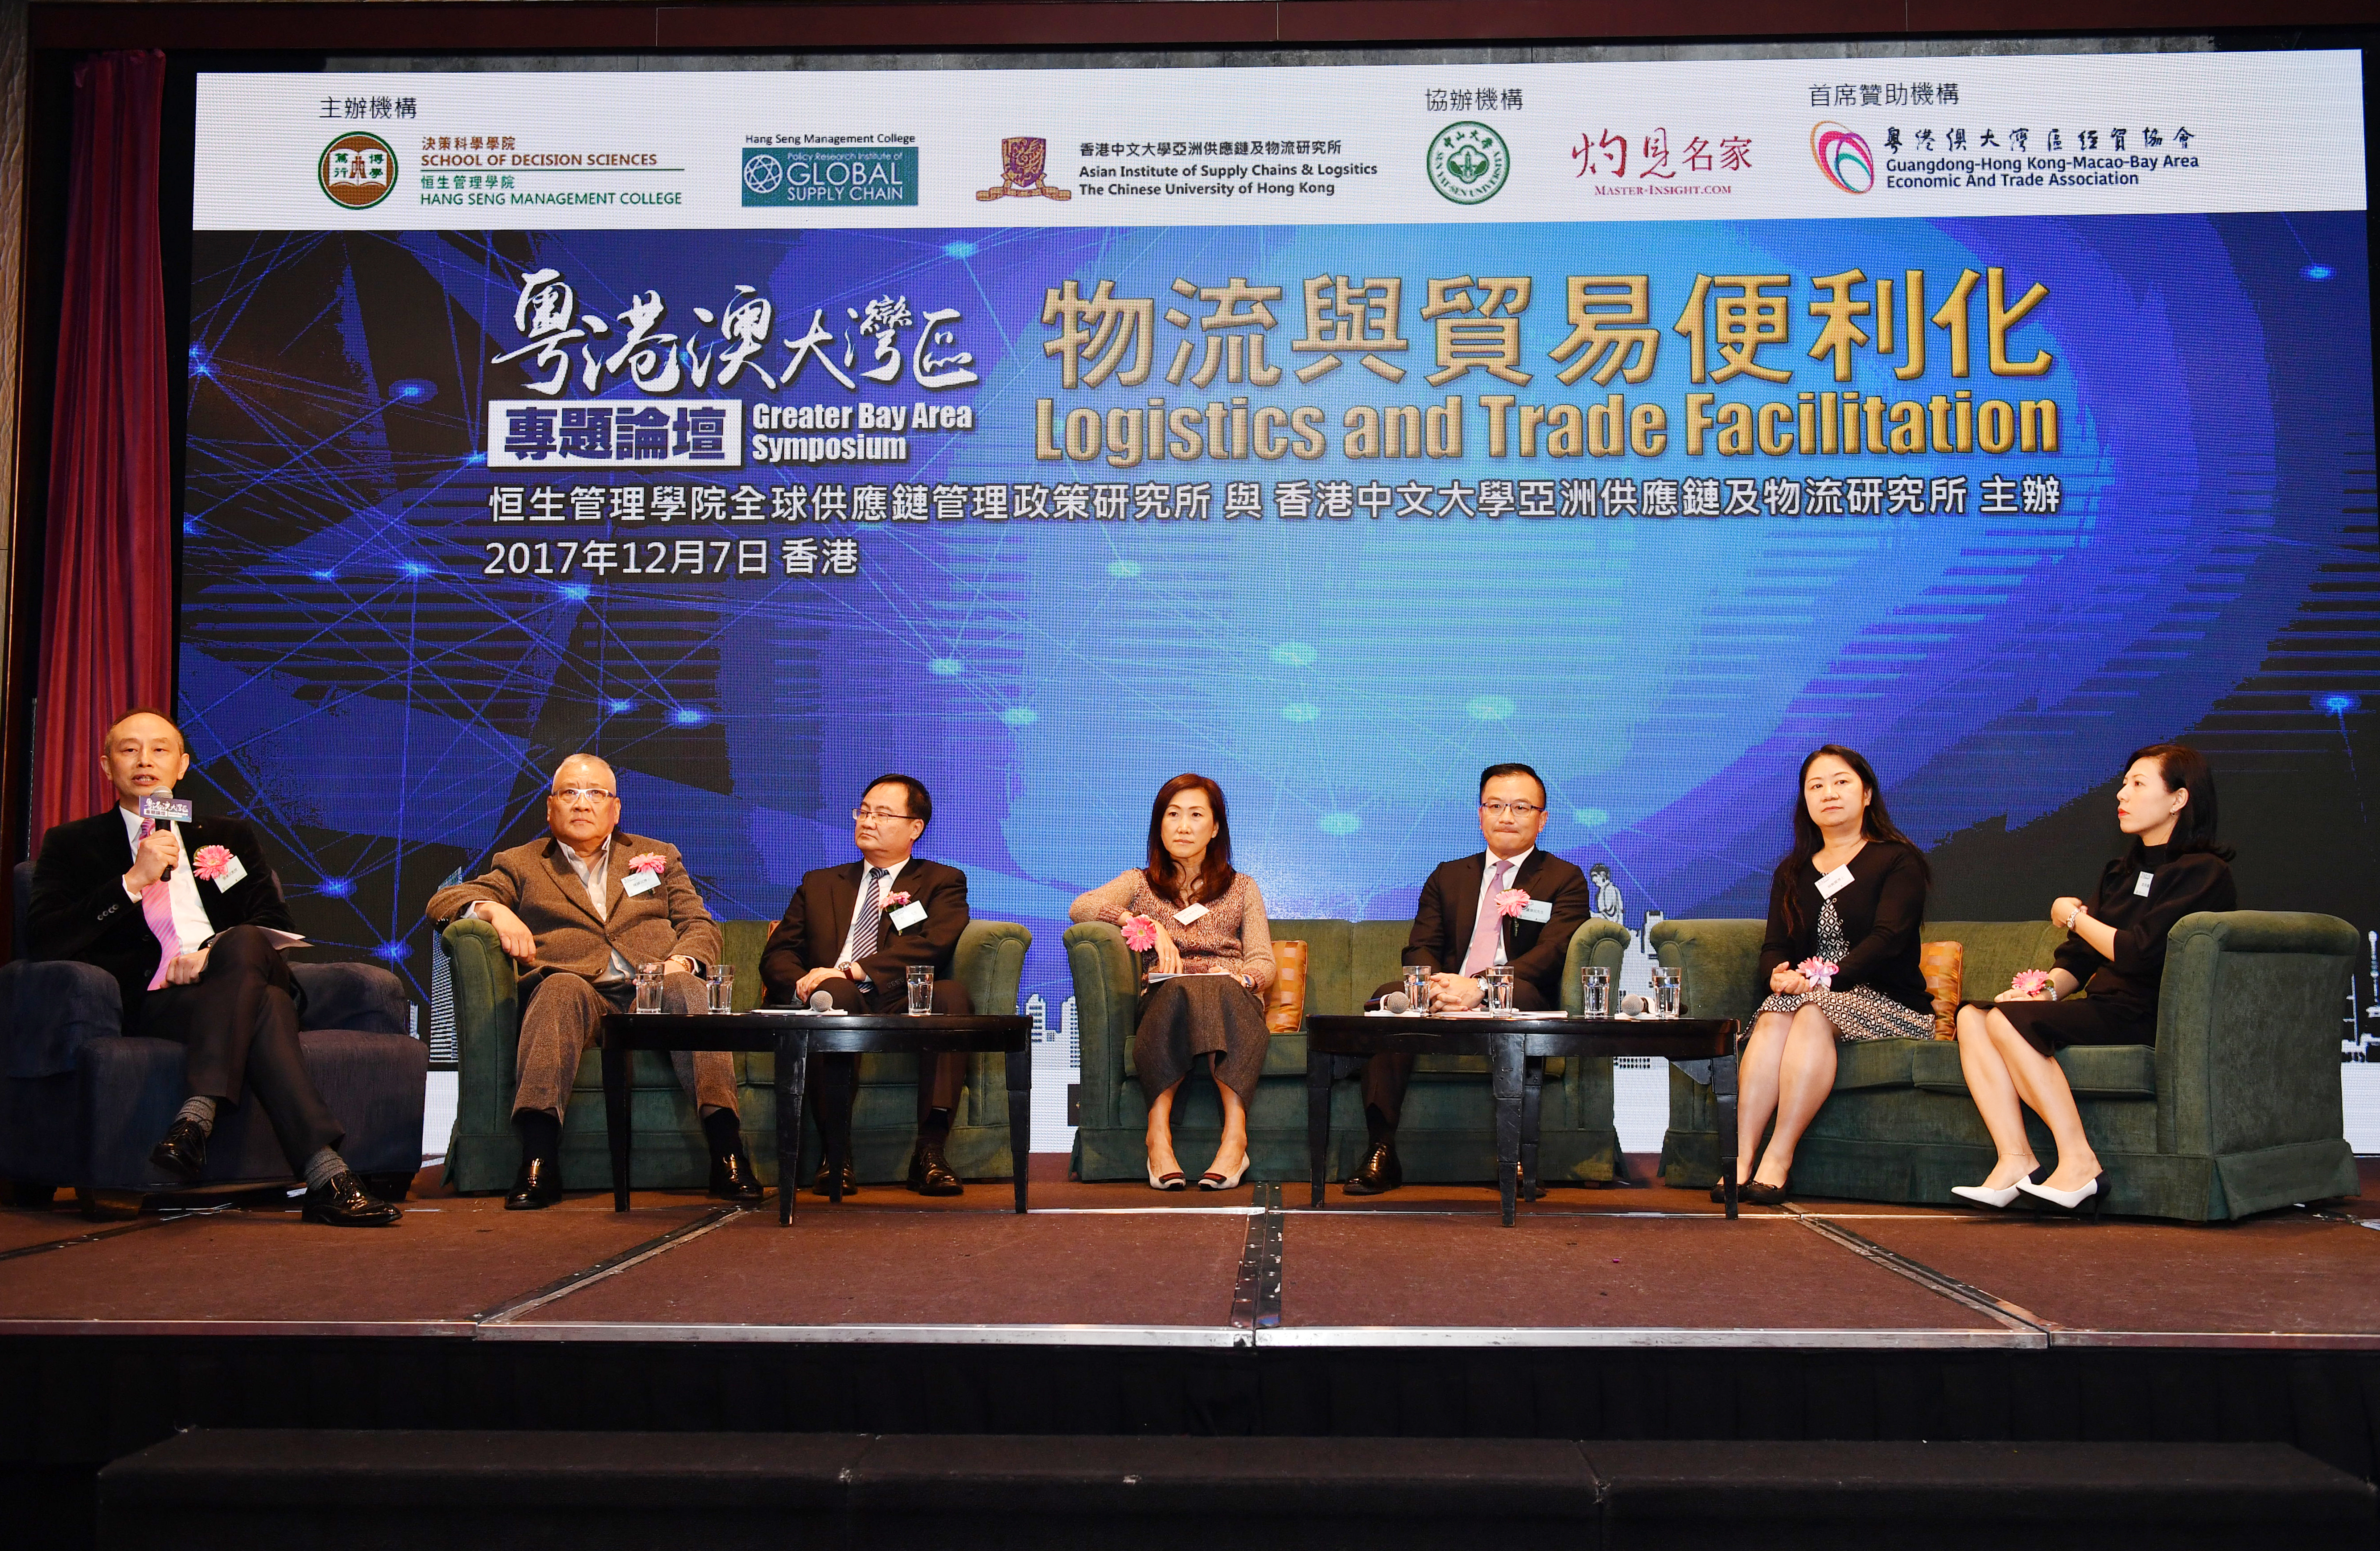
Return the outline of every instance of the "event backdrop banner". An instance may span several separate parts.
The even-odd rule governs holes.
[[[2216,759],[2246,903],[2380,921],[2370,812],[2353,761],[2375,700],[2371,345],[2360,56],[2301,53],[1036,72],[204,75],[200,83],[179,699],[210,791],[268,832],[301,926],[443,990],[420,905],[436,883],[537,832],[553,765],[583,747],[618,769],[628,829],[678,843],[721,917],[775,917],[803,871],[852,857],[849,809],[880,772],[922,778],[936,806],[919,851],[966,869],[975,910],[1035,930],[1026,985],[1056,1036],[1069,989],[1058,939],[1073,895],[1142,860],[1149,797],[1182,769],[1212,776],[1230,803],[1234,856],[1279,916],[1399,917],[1436,861],[1478,848],[1474,776],[1491,760],[1531,762],[1548,784],[1548,846],[1600,869],[1598,908],[1624,920],[1760,912],[1805,752],[1832,740],[1869,755],[1899,821],[1936,854],[1936,915],[2041,915],[2114,850],[2112,784],[2134,745],[2189,736]],[[2380,999],[2361,976],[2341,1035],[2358,1055]]]

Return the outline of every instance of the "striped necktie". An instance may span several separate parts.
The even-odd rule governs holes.
[[[868,870],[866,887],[854,917],[851,957],[855,962],[876,951],[881,910],[879,902],[880,881],[888,875],[888,868],[872,867]]]

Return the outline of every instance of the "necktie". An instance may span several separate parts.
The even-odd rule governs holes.
[[[160,957],[157,968],[146,988],[154,991],[164,985],[169,967],[180,950],[178,934],[176,928],[168,882],[162,878],[142,891],[140,903],[144,919],[160,944]],[[155,820],[143,818],[139,834],[144,840],[155,830]]]
[[[851,958],[856,961],[874,952],[877,945],[880,914],[879,892],[880,880],[888,876],[888,869],[871,866],[868,870],[867,885],[856,912],[852,935]]]
[[[1502,918],[1496,906],[1496,897],[1504,891],[1511,866],[1509,860],[1499,860],[1492,881],[1479,907],[1472,939],[1460,973],[1465,975],[1476,975],[1498,961],[1502,944],[1501,927]]]

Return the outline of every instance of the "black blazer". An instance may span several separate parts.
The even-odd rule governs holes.
[[[113,806],[97,816],[55,826],[43,837],[31,884],[27,931],[31,958],[79,960],[107,971],[118,981],[128,1030],[159,962],[159,946],[138,901],[127,896],[120,881],[134,861],[120,808]],[[218,933],[244,924],[296,931],[260,842],[247,822],[217,817],[177,825],[184,851],[179,866],[188,866],[205,845],[224,845],[243,864],[247,874],[226,892],[211,880],[197,878],[197,891],[211,924]]]
[[[2078,935],[2070,934],[2053,960],[2086,987],[2094,1002],[2103,1001],[2145,1016],[2155,1014],[2169,930],[2183,915],[2199,911],[2224,912],[2237,908],[2237,891],[2227,861],[2207,852],[2192,852],[2175,856],[2170,846],[2144,847],[2135,843],[2127,854],[2106,864],[2095,897],[2089,903],[2089,915],[2116,930],[2113,959],[2104,958]],[[2136,893],[2137,878],[2143,870],[2153,876],[2146,896]]]
[[[954,867],[913,856],[892,881],[893,892],[905,892],[928,910],[925,920],[897,931],[887,919],[880,922],[877,951],[858,961],[880,1005],[906,998],[905,975],[908,965],[932,963],[938,978],[950,978],[959,936],[969,921],[965,874]],[[862,890],[867,863],[859,860],[809,872],[799,882],[783,918],[769,937],[761,960],[761,976],[771,1002],[790,1003],[798,979],[810,969],[832,966],[846,936]]]
[[[1535,985],[1551,1007],[1562,1006],[1561,974],[1572,937],[1592,914],[1593,892],[1585,873],[1573,864],[1541,848],[1533,851],[1509,886],[1551,904],[1551,917],[1542,923],[1508,917],[1502,923],[1505,953],[1516,981]],[[1438,972],[1459,972],[1474,930],[1479,894],[1488,869],[1486,852],[1439,864],[1424,885],[1402,963]]]
[[[1930,1013],[1933,1006],[1919,963],[1926,887],[1920,854],[1912,845],[1870,839],[1849,864],[1852,880],[1832,897],[1847,946],[1832,985],[1838,990],[1868,985],[1901,1005]],[[1816,953],[1817,919],[1824,902],[1816,888],[1819,874],[1813,861],[1779,867],[1772,883],[1766,934],[1757,971],[1760,995],[1767,996],[1770,972],[1779,964],[1794,964]],[[1785,902],[1791,890],[1799,907],[1800,930],[1789,933],[1785,922]]]

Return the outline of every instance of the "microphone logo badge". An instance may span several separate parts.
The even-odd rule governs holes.
[[[150,795],[140,799],[139,811],[141,818],[160,822],[188,823],[194,818],[194,805],[191,801],[166,796]]]

